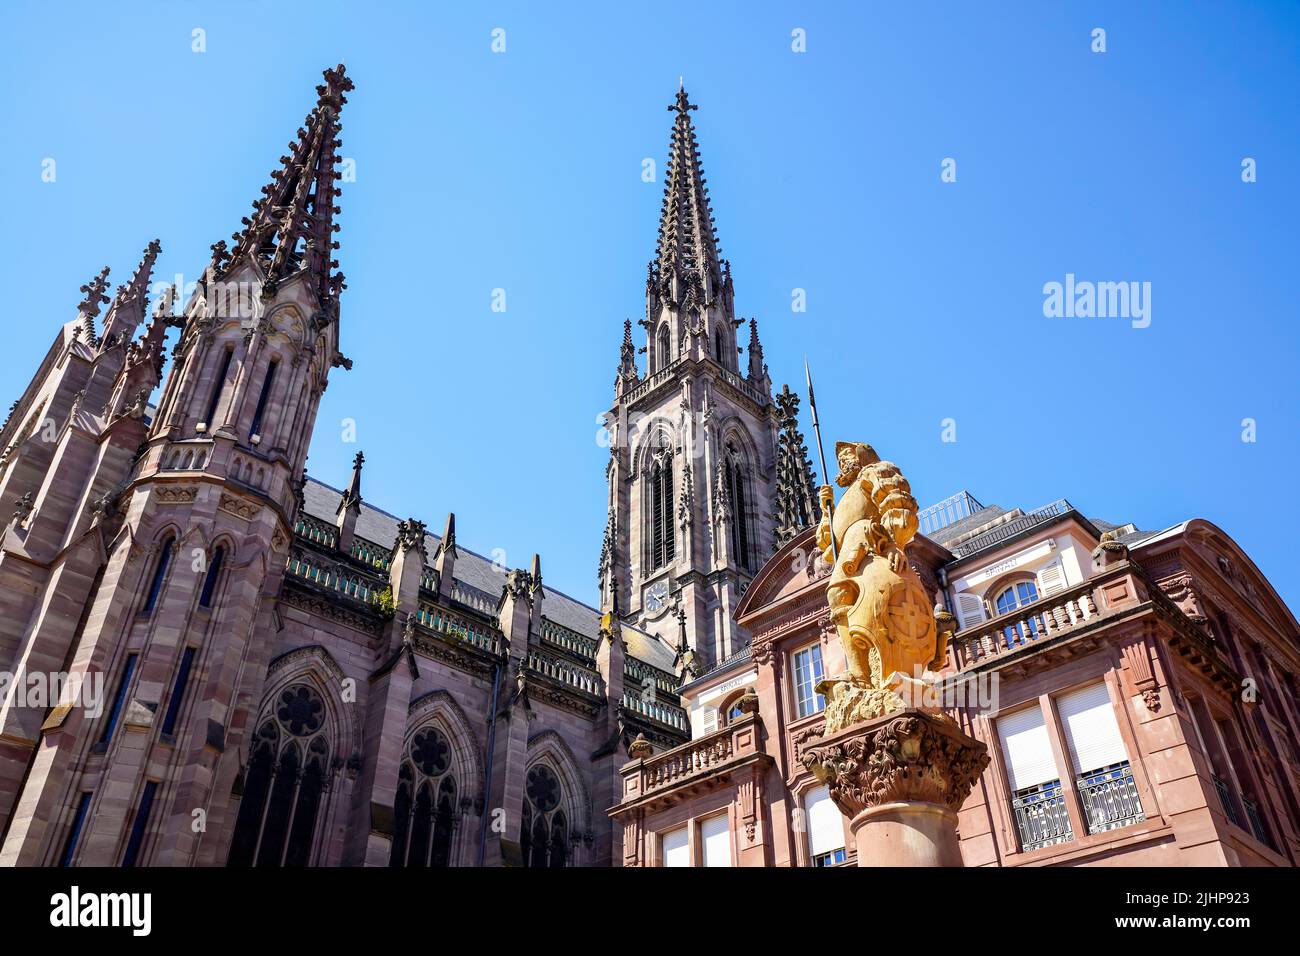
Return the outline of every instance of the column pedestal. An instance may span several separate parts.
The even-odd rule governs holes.
[[[832,799],[847,818],[856,843],[858,866],[963,866],[957,835],[957,811],[989,762],[986,746],[963,732],[947,717],[919,711],[903,711],[851,725],[805,745],[800,760],[828,787]]]

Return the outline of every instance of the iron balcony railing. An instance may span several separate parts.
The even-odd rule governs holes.
[[[1061,516],[1076,509],[1065,499],[1059,500],[1013,519],[975,536],[968,542],[955,545],[949,549],[954,556],[960,558],[976,552],[985,550],[1020,533],[1043,523]]]
[[[1255,802],[1248,797],[1243,797],[1243,803],[1250,826],[1250,830],[1258,841],[1270,847],[1273,845],[1259,808]]]
[[[1070,841],[1073,837],[1068,811],[1059,779],[1014,792],[1011,802],[1022,850],[1026,851]]]
[[[1244,822],[1241,818],[1240,812],[1226,782],[1217,775],[1212,775],[1213,782],[1220,801],[1229,822],[1245,830]]]
[[[1112,830],[1142,822],[1145,818],[1129,763],[1126,761],[1080,775],[1076,781],[1077,792],[1085,814],[1089,834]]]

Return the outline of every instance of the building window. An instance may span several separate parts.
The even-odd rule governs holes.
[[[182,655],[176,677],[161,726],[160,732],[165,735],[170,735],[174,733],[176,722],[196,652],[194,647],[187,646]]]
[[[1035,705],[996,719],[1011,797],[1011,805],[1022,849],[1026,851],[1073,840],[1071,825],[1041,706]]]
[[[210,399],[202,421],[210,432],[213,428],[215,415],[226,384],[226,382],[233,356],[233,348],[226,348],[220,361],[218,375],[214,381]]]
[[[72,865],[85,824],[89,808],[94,792],[87,791],[82,793],[78,802],[72,825],[59,862],[59,867],[68,867]]]
[[[250,436],[260,436],[265,412],[278,367],[278,360],[272,359],[269,363],[262,385],[249,431]]]
[[[699,835],[702,851],[703,867],[732,867],[731,844],[731,831],[728,813],[724,813],[702,820],[699,824]]]
[[[521,845],[524,867],[563,867],[567,865],[570,845],[570,825],[561,807],[563,792],[559,779],[547,765],[538,763],[526,773],[524,815],[521,825]]]
[[[218,547],[211,558],[200,594],[199,605],[205,608],[210,608],[223,563],[225,551],[224,547]]]
[[[316,821],[330,757],[330,748],[327,740],[325,702],[313,687],[296,683],[279,692],[260,726],[252,744],[228,863],[232,866],[307,866],[315,839]]]
[[[815,643],[796,652],[793,656],[793,671],[796,708],[799,719],[820,712],[825,708],[824,698],[816,690],[816,686],[823,676],[823,669],[820,643]]]
[[[162,590],[173,553],[175,544],[175,539],[169,536],[162,546],[157,561],[143,608],[141,613],[145,616],[152,614]]]
[[[663,438],[647,478],[647,495],[649,507],[650,543],[650,570],[654,570],[671,563],[675,558],[675,543],[673,509],[673,456],[668,452],[666,442]]]
[[[665,322],[661,327],[659,332],[655,355],[655,371],[661,370],[667,367],[670,363],[670,334],[668,326]]]
[[[453,833],[456,827],[457,785],[451,770],[452,747],[446,737],[435,727],[425,727],[412,738],[407,757],[399,771],[399,783],[395,806],[395,829],[390,860],[391,866],[446,867],[450,865]]]
[[[660,838],[662,867],[691,867],[688,827],[685,826],[663,833]]]
[[[999,592],[994,602],[995,616],[999,617],[1025,607],[1037,601],[1039,597],[1036,585],[1033,580],[1025,580],[1013,584]],[[1041,615],[1032,615],[1003,628],[1003,635],[1009,647],[1014,647],[1036,638],[1045,632]]]
[[[142,793],[122,863],[122,867],[135,867],[139,856],[139,852],[145,836],[158,783],[154,781],[146,781]]]
[[[846,856],[843,821],[843,815],[831,799],[828,788],[823,785],[812,789],[804,798],[804,815],[808,839],[808,847],[812,865],[816,867],[834,866],[845,861]]]
[[[1083,808],[1089,833],[1103,832],[1141,822],[1144,815],[1128,758],[1118,726],[1106,683],[1101,681],[1057,697],[1056,704],[1075,776],[1076,790]]]
[[[105,745],[110,742],[122,713],[138,658],[137,653],[129,653],[126,658],[120,680],[99,743]]]
[[[726,449],[726,454],[724,479],[727,493],[732,505],[731,544],[736,563],[743,568],[750,569],[752,560],[751,545],[752,537],[748,504],[748,487],[747,475],[739,452],[729,443]]]

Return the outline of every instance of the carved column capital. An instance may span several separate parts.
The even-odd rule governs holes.
[[[827,785],[834,803],[851,819],[866,809],[900,802],[926,802],[957,811],[990,761],[986,745],[963,733],[950,719],[916,711],[905,711],[852,725],[820,740],[811,740],[801,749],[800,760],[815,776]]]

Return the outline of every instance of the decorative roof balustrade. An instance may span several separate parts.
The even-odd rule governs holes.
[[[159,466],[161,470],[203,470],[210,455],[213,443],[211,439],[190,439],[182,441],[170,443],[161,456]]]
[[[739,375],[726,367],[714,363],[720,371],[725,382],[760,407],[771,403],[770,398]]]
[[[637,658],[628,655],[625,659],[624,667],[626,675],[644,685],[647,680],[653,680],[656,689],[671,695],[676,699],[680,684],[676,676],[651,665]]]
[[[530,670],[590,695],[603,698],[604,692],[602,682],[598,673],[581,667],[567,660],[534,649],[529,651],[527,663]]]
[[[451,595],[452,599],[489,616],[495,616],[499,602],[498,598],[482,590],[467,584],[459,580],[454,580]]]
[[[351,550],[351,556],[359,561],[387,571],[391,565],[392,555],[391,549],[383,547],[360,537],[355,537]]]
[[[650,701],[642,699],[633,694],[625,693],[622,699],[622,705],[624,709],[682,732],[689,733],[689,721],[684,708],[664,701]]]
[[[967,491],[963,490],[945,499],[918,512],[918,519],[921,533],[929,535],[960,520],[983,510],[984,506]]]
[[[294,533],[303,538],[331,549],[337,547],[337,528],[304,512],[300,512],[294,526]]]
[[[1065,498],[1056,501],[998,525],[991,529],[974,536],[967,542],[955,545],[949,549],[957,559],[985,550],[1036,526],[1055,519],[1076,510]]]
[[[313,556],[293,549],[286,562],[286,573],[366,604],[374,603],[375,596],[381,588],[378,582],[367,580],[364,575],[346,567],[322,561]]]
[[[500,635],[494,630],[435,605],[421,603],[416,614],[417,623],[438,633],[467,642],[498,656],[503,652]]]
[[[541,636],[544,643],[585,659],[594,659],[598,645],[596,641],[543,616],[541,624]]]
[[[632,388],[625,398],[625,402],[629,404],[633,403],[675,377],[677,368],[684,360],[679,359],[649,375]]]

